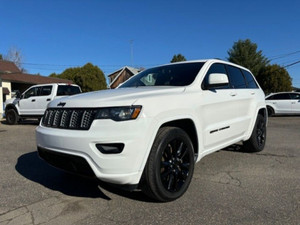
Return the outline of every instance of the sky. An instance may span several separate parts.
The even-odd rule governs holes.
[[[81,66],[89,62],[100,67],[106,76],[124,66],[142,67],[146,68],[170,62],[174,54],[183,54],[188,60],[214,58],[226,59],[228,55],[227,51],[233,46],[234,42],[248,38],[258,45],[258,50],[262,50],[263,55],[272,59],[271,63],[276,63],[282,66],[287,66],[300,60],[300,1],[285,1],[253,0],[249,1],[233,0],[222,1],[176,0],[153,0],[149,1],[133,0],[39,0],[0,0],[0,53],[4,55],[12,48],[20,50],[23,56],[23,66],[29,73],[47,76],[53,72],[60,73],[67,68]],[[300,87],[300,63],[287,67],[294,86]]]

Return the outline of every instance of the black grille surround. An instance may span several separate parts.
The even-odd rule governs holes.
[[[42,121],[42,125],[46,127],[59,128],[63,129],[84,130],[89,130],[90,127],[98,111],[97,109],[93,108],[48,108],[45,112]]]

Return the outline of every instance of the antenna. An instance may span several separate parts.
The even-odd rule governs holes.
[[[133,41],[135,40],[131,40],[128,42],[130,42],[131,56],[131,65],[133,68]]]

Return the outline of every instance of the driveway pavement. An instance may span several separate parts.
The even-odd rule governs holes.
[[[196,165],[193,180],[187,192],[182,198],[170,203],[154,203],[140,192],[127,192],[119,190],[93,180],[89,180],[67,174],[51,167],[37,157],[35,142],[35,128],[38,124],[30,122],[14,126],[0,124],[0,225],[13,224],[19,225],[26,224],[166,224],[270,224],[292,224],[299,225],[300,220],[300,117],[273,117],[269,119],[267,144],[265,150],[259,153],[241,153],[241,145],[235,145],[205,157]]]

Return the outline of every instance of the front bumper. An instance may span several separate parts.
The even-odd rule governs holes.
[[[59,168],[78,174],[90,176],[94,175],[101,180],[111,183],[118,184],[138,184],[141,177],[146,159],[150,150],[149,148],[152,144],[152,134],[148,133],[150,129],[147,129],[151,123],[148,119],[143,118],[141,119],[121,122],[117,122],[110,120],[95,120],[89,130],[70,130],[44,127],[40,125],[36,130],[36,138],[40,156],[46,161]],[[95,145],[99,144],[113,144],[115,143],[123,143],[124,147],[123,152],[116,154],[102,154]],[[42,153],[47,153],[46,155]]]

